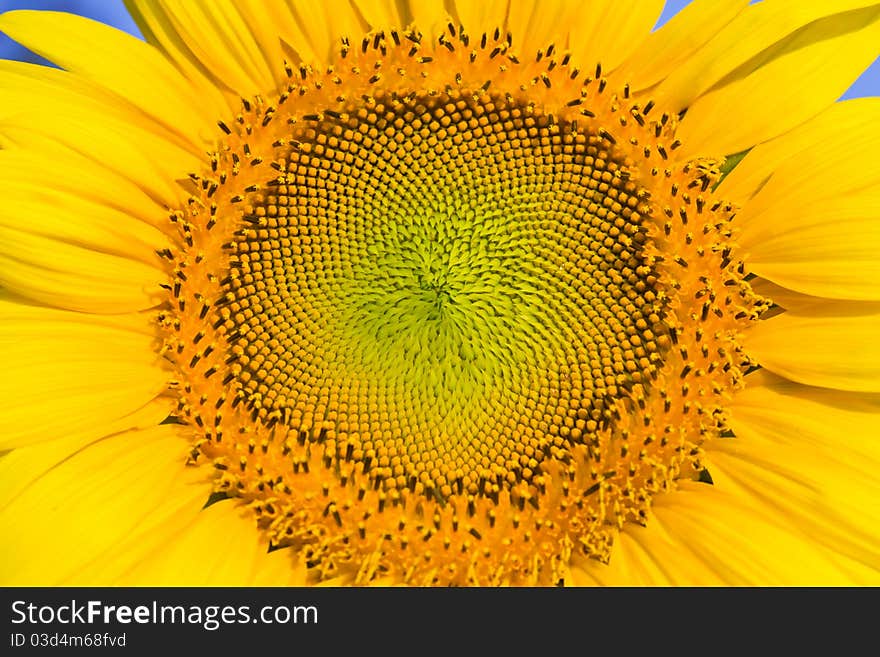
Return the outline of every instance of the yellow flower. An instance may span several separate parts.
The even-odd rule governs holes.
[[[4,369],[0,471],[1,581],[5,584],[813,584],[880,583],[880,130],[877,98],[834,102],[880,51],[880,4],[865,1],[697,0],[654,33],[659,0],[463,2],[173,2],[132,0],[128,4],[148,43],[79,17],[49,12],[11,12],[0,16],[0,29],[64,70],[5,61],[0,64],[0,342]]]

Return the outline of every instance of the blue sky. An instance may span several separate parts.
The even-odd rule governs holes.
[[[0,0],[0,11],[22,8],[46,9],[75,12],[102,21],[139,36],[139,32],[125,10],[122,0]],[[880,96],[880,59],[878,59],[848,91],[843,97]],[[3,35],[0,35],[0,58],[19,59],[30,61],[42,61],[31,53],[23,49]],[[660,21],[661,25],[691,0],[667,0],[666,6]]]

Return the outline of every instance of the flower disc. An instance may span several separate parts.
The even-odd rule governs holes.
[[[241,370],[237,377],[247,402],[260,416],[335,442],[334,458],[347,456],[363,464],[385,485],[413,488],[419,482],[430,493],[448,496],[452,490],[510,484],[533,477],[552,445],[565,446],[578,418],[602,422],[608,401],[651,370],[647,356],[657,351],[649,326],[653,279],[639,252],[645,238],[634,190],[599,142],[532,110],[490,96],[441,95],[403,100],[377,95],[374,103],[293,131],[297,147],[281,146],[272,158],[286,169],[282,184],[267,186],[244,219],[252,225],[235,240],[226,301],[235,309],[227,325]],[[639,366],[637,348],[648,368]]]
[[[677,144],[669,115],[647,120],[651,109],[607,88],[599,69],[591,79],[547,51],[523,64],[498,33],[475,44],[452,26],[427,56],[419,34],[374,35],[355,52],[346,43],[336,64],[323,72],[288,70],[291,83],[275,102],[247,99],[235,124],[221,123],[225,144],[193,180],[198,187],[187,209],[172,214],[181,231],[179,249],[164,254],[173,263],[172,310],[162,315],[168,352],[178,367],[181,414],[194,430],[193,460],[209,459],[217,470],[216,490],[250,502],[274,547],[302,547],[317,579],[348,573],[363,584],[387,575],[414,583],[547,583],[559,580],[572,552],[605,560],[612,529],[627,521],[643,521],[649,498],[686,472],[699,473],[700,437],[725,426],[718,400],[736,385],[745,361],[734,339],[739,326],[757,316],[759,307],[725,245],[731,208],[707,200],[718,173],[710,161],[665,165]],[[705,259],[712,277],[689,272],[688,259]]]

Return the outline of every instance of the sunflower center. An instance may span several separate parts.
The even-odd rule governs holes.
[[[547,50],[524,62],[500,33],[474,40],[452,26],[435,44],[425,44],[419,34],[372,35],[356,51],[345,41],[337,61],[324,72],[287,69],[289,83],[274,103],[244,99],[241,113],[221,126],[221,146],[198,175],[189,205],[171,214],[181,233],[177,251],[169,251],[169,307],[160,317],[168,354],[178,373],[179,416],[193,436],[192,461],[214,465],[214,490],[249,504],[272,548],[293,547],[320,580],[342,575],[364,584],[387,576],[415,583],[557,583],[572,558],[607,559],[614,533],[626,522],[646,522],[652,496],[700,473],[700,442],[725,428],[724,401],[747,363],[737,343],[738,332],[761,310],[727,244],[732,208],[711,197],[718,166],[712,161],[675,162],[674,122],[665,114],[649,118],[654,103],[630,100],[628,87],[612,94],[599,70],[589,78]]]
[[[226,299],[232,314],[226,324],[239,369],[236,379],[248,406],[267,422],[279,421],[315,441],[333,443],[333,458],[353,458],[384,484],[449,495],[452,490],[509,484],[533,478],[552,445],[562,447],[604,421],[607,404],[635,381],[649,376],[659,355],[650,329],[654,278],[640,256],[645,237],[634,188],[600,142],[529,107],[487,95],[443,93],[429,97],[377,94],[369,105],[348,106],[331,118],[310,121],[290,132],[296,147],[283,144],[273,154],[284,175],[251,197],[245,227],[232,243]]]

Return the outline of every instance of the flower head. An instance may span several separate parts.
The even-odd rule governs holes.
[[[16,537],[5,544],[6,580],[28,583],[402,583],[420,585],[869,582],[880,576],[876,429],[879,397],[876,124],[876,99],[833,103],[877,53],[880,7],[863,2],[792,5],[768,0],[760,4],[695,2],[664,28],[650,33],[661,3],[303,3],[129,3],[147,44],[70,15],[17,11],[0,16],[0,28],[60,65],[64,71],[4,62],[0,73],[13,110],[0,115],[0,169],[5,193],[0,268],[8,383],[2,521]]]

